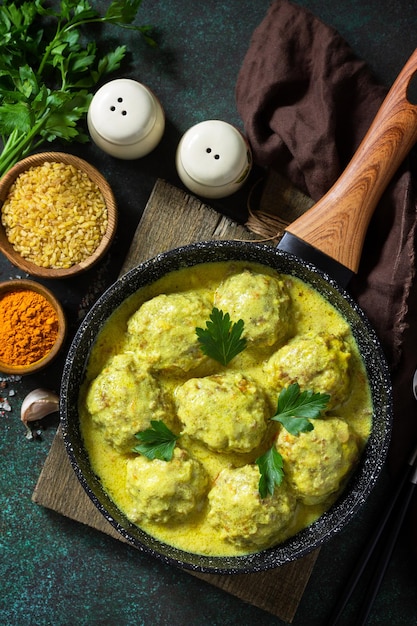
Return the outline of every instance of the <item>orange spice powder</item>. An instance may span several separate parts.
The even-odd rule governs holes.
[[[36,292],[28,290],[16,290],[6,293],[0,300],[0,361],[10,366],[22,366],[32,364],[44,357],[52,348],[56,340],[58,332],[58,317],[55,310],[45,297]]]

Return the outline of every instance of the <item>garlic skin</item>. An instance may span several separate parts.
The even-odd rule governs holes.
[[[21,405],[21,420],[25,425],[28,432],[27,434],[27,438],[32,438],[28,422],[37,421],[50,414],[58,411],[59,407],[59,396],[55,393],[46,389],[40,388],[32,391],[26,396]]]

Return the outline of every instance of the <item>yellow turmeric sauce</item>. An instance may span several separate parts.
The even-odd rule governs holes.
[[[276,276],[275,271],[264,266],[242,262],[202,264],[173,272],[149,286],[143,288],[124,302],[113,314],[100,332],[92,349],[87,369],[86,379],[80,393],[79,409],[82,433],[93,470],[100,478],[106,491],[122,512],[128,512],[131,507],[131,497],[126,489],[125,480],[127,459],[134,457],[135,453],[121,454],[105,441],[102,430],[95,425],[86,407],[86,394],[91,383],[103,369],[112,357],[124,350],[127,323],[132,314],[145,302],[158,295],[193,290],[214,290],[229,272],[249,268],[255,272]],[[343,336],[351,351],[349,370],[351,384],[348,398],[335,412],[338,418],[346,421],[357,437],[359,452],[363,449],[370,432],[372,415],[371,395],[363,362],[347,322],[318,292],[297,278],[285,277],[291,300],[292,336],[325,332]],[[162,541],[186,551],[200,554],[225,556],[241,554],[245,551],[223,540],[207,521],[208,502],[202,509],[178,523],[157,524],[153,523],[140,523],[141,528]],[[221,470],[226,467],[240,467],[248,463],[254,463],[260,451],[259,447],[248,453],[213,453],[203,444],[188,437],[182,437],[181,446],[202,463],[213,483]],[[262,386],[265,380],[264,366],[274,348],[251,349],[242,352],[227,366],[227,370],[244,371]],[[293,519],[280,540],[293,535],[301,529],[309,525],[327,509],[340,494],[340,490],[328,497],[325,502],[308,506],[299,501]],[[184,381],[171,376],[166,381],[169,393],[174,394],[175,388]],[[279,427],[275,421],[270,428],[275,430]]]

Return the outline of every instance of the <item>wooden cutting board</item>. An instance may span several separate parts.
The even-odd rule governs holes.
[[[171,248],[198,241],[216,239],[242,239],[259,240],[259,236],[240,225],[221,215],[195,198],[163,181],[158,180],[149,199],[122,270],[122,274],[141,262]],[[318,550],[297,561],[266,572],[233,575],[191,574],[245,601],[273,614],[286,622],[292,622],[318,555]],[[105,533],[121,541],[125,541],[97,510],[81,486],[72,468],[66,453],[59,427],[31,499],[36,503]],[[265,198],[272,196],[275,208],[281,203],[284,208],[292,204],[300,211],[300,205],[306,208],[310,205],[309,199],[289,189],[285,182],[275,178]]]

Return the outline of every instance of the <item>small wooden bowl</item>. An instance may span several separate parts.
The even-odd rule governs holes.
[[[41,295],[50,303],[57,313],[58,321],[58,332],[56,340],[51,350],[42,358],[29,365],[19,366],[15,366],[5,363],[0,360],[0,372],[9,375],[26,375],[33,374],[44,368],[52,362],[59,352],[65,339],[66,333],[66,321],[62,306],[50,290],[34,281],[22,279],[12,280],[0,283],[0,299],[8,293],[18,291],[30,291],[35,292]]]
[[[108,222],[107,229],[100,243],[92,255],[80,262],[68,268],[63,269],[45,268],[37,265],[21,256],[14,248],[7,238],[4,226],[0,223],[0,251],[17,267],[33,276],[51,279],[71,277],[87,270],[100,260],[108,249],[115,235],[117,224],[117,205],[111,187],[99,171],[83,159],[70,154],[59,152],[44,152],[29,156],[20,161],[7,172],[0,180],[0,207],[5,202],[10,188],[18,176],[24,171],[34,166],[39,166],[46,162],[59,162],[72,165],[85,172],[94,183],[99,187],[106,204],[108,215]]]

